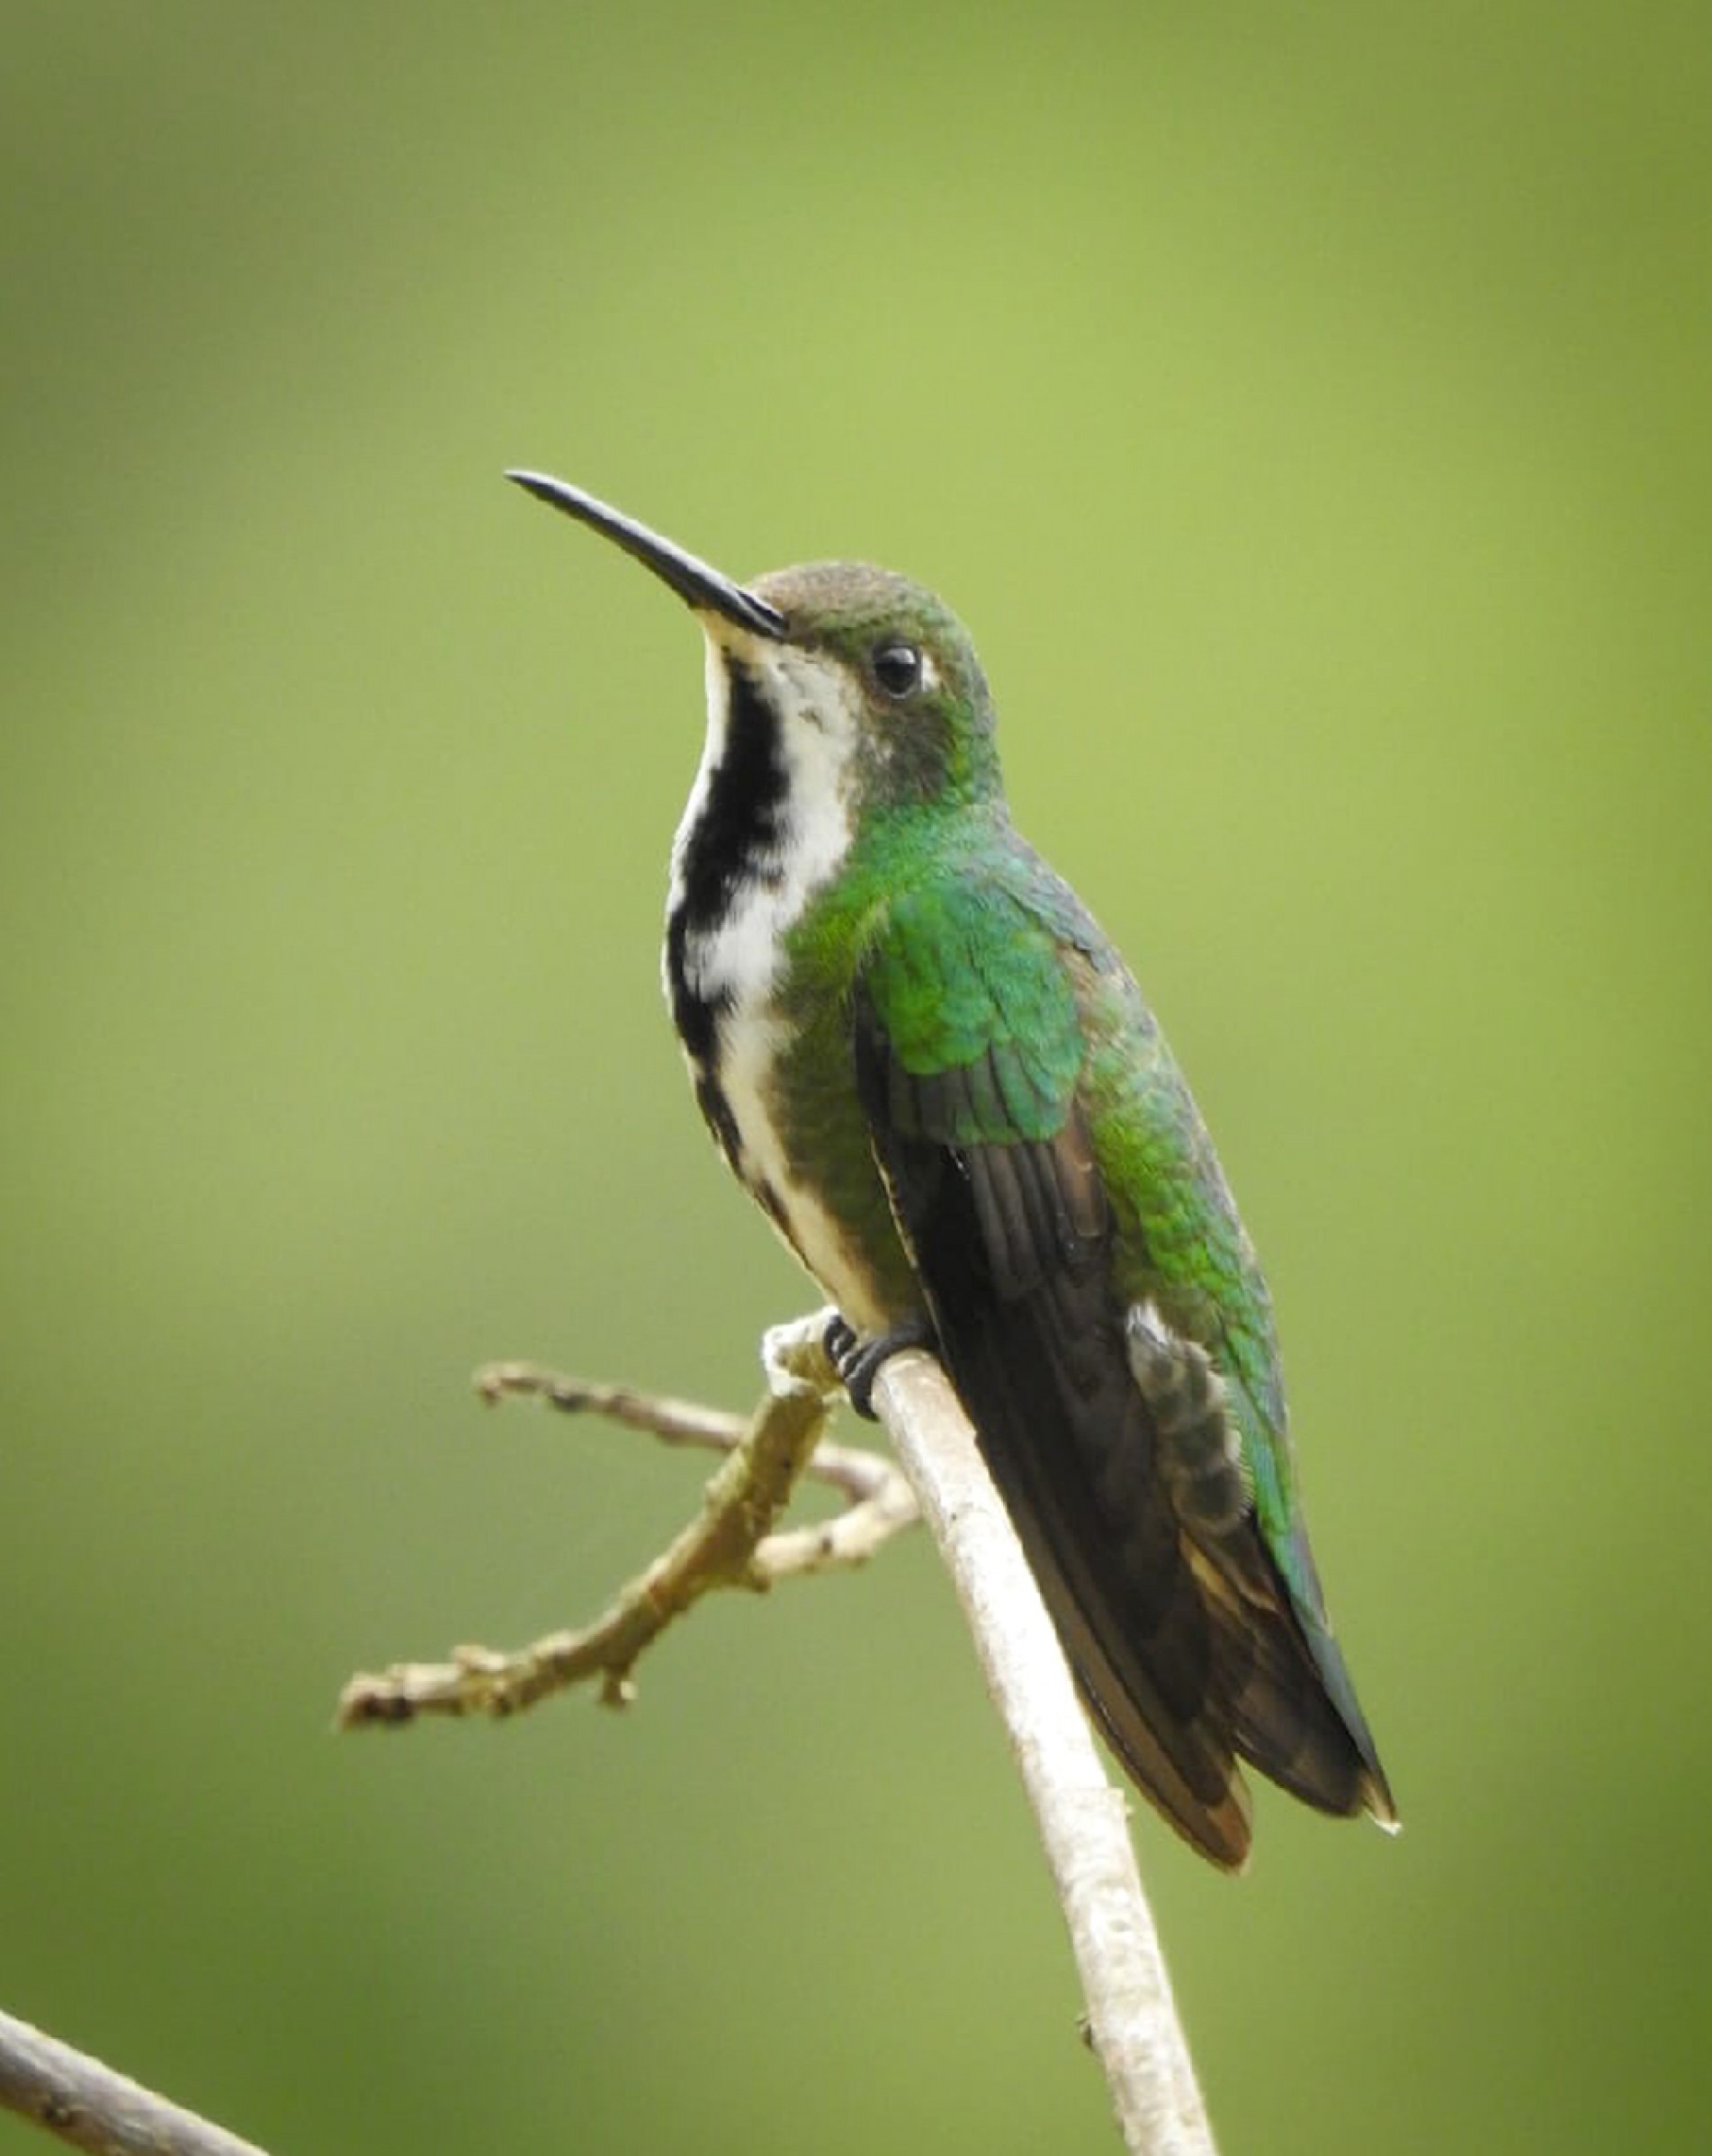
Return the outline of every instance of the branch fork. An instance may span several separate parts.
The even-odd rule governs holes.
[[[722,1586],[764,1592],[781,1580],[863,1564],[918,1518],[925,1518],[952,1577],[1034,1810],[1069,1929],[1086,1999],[1085,2035],[1103,2065],[1126,2148],[1135,2156],[1214,2156],[1214,2144],[1135,1865],[1124,1798],[1107,1782],[1045,1609],[957,1399],[936,1361],[920,1350],[896,1354],[879,1369],[872,1397],[901,1463],[830,1442],[823,1433],[843,1390],[823,1349],[828,1312],[768,1332],[763,1349],[767,1390],[750,1419],[619,1388],[583,1384],[525,1363],[496,1363],[480,1374],[477,1387],[489,1402],[524,1396],[722,1455],[697,1515],[590,1626],[551,1633],[513,1653],[464,1646],[442,1663],[405,1663],[349,1682],[339,1703],[340,1727],[401,1724],[429,1714],[508,1716],[575,1684],[592,1681],[607,1704],[630,1700],[637,1659],[706,1593]],[[261,2156],[261,2152],[24,2024],[0,2014],[0,2104],[98,2156]],[[796,1483],[806,1476],[839,1490],[846,1508],[825,1524],[793,1528],[779,1524]]]
[[[749,1420],[691,1404],[567,1379],[527,1363],[496,1363],[478,1374],[478,1388],[491,1403],[519,1395],[724,1455],[706,1487],[701,1512],[589,1627],[552,1633],[514,1653],[466,1646],[442,1663],[405,1663],[350,1681],[339,1702],[340,1727],[404,1723],[426,1715],[510,1714],[578,1683],[595,1682],[607,1704],[628,1702],[638,1657],[704,1594],[719,1586],[764,1592],[780,1580],[865,1563],[919,1517],[925,1517],[952,1577],[1032,1805],[1065,1917],[1087,2002],[1085,2035],[1105,2070],[1125,2146],[1135,2156],[1213,2156],[1214,2144],[1133,1852],[1125,1801],[1103,1770],[1050,1620],[962,1408],[937,1362],[924,1351],[903,1352],[881,1366],[872,1397],[903,1471],[878,1454],[832,1444],[823,1433],[843,1390],[822,1345],[829,1311],[769,1330],[762,1348],[767,1390]],[[821,1526],[778,1525],[798,1479],[807,1477],[839,1489],[847,1509]]]
[[[634,1697],[634,1664],[664,1630],[713,1588],[766,1592],[781,1580],[864,1564],[919,1514],[909,1483],[883,1455],[832,1443],[822,1435],[840,1391],[819,1343],[785,1326],[767,1334],[762,1353],[768,1388],[752,1418],[617,1387],[584,1383],[525,1362],[496,1362],[477,1373],[476,1388],[489,1403],[529,1397],[566,1413],[596,1415],[675,1445],[708,1449],[725,1455],[705,1489],[702,1511],[593,1623],[578,1630],[556,1630],[514,1652],[462,1646],[444,1663],[396,1663],[381,1674],[354,1676],[340,1697],[339,1727],[408,1722],[422,1716],[508,1715],[578,1684],[596,1682],[603,1704],[625,1705]],[[846,1509],[824,1524],[776,1528],[799,1478],[829,1484],[846,1496]]]

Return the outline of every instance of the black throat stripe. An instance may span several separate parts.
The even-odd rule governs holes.
[[[776,720],[752,670],[727,659],[729,707],[724,743],[680,860],[681,894],[668,916],[666,965],[673,1020],[687,1054],[701,1071],[711,1073],[718,1021],[727,1000],[705,995],[687,976],[687,947],[715,931],[741,886],[770,865],[781,835],[789,783]]]

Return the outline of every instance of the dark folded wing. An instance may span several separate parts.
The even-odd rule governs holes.
[[[899,1008],[922,967],[874,965],[858,983],[853,1015],[856,1075],[876,1157],[932,1313],[946,1361],[1020,1537],[1089,1709],[1133,1777],[1189,1840],[1221,1865],[1240,1865],[1249,1847],[1248,1803],[1234,1758],[1240,1752],[1308,1801],[1340,1813],[1361,1809],[1364,1763],[1322,1682],[1293,1606],[1250,1517],[1216,1535],[1190,1531],[1174,1499],[1158,1433],[1125,1350],[1125,1305],[1114,1281],[1111,1216],[1073,1081],[1078,1059],[1041,1035],[1075,1011],[1059,1003],[1037,971],[1060,960],[1045,947],[1014,997],[990,980],[954,999],[958,1038],[936,1041],[919,1000]],[[935,1063],[935,1047],[955,1049],[956,1061]]]

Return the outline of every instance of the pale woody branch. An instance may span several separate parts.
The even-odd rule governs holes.
[[[596,1675],[607,1700],[625,1699],[635,1659],[671,1621],[713,1586],[765,1587],[779,1577],[865,1559],[921,1510],[950,1572],[1034,1808],[1084,1988],[1089,2039],[1104,2067],[1125,2142],[1134,2156],[1213,2156],[1214,2144],[1134,1856],[1125,1799],[1107,1781],[1046,1611],[956,1397],[931,1356],[908,1352],[883,1365],[873,1395],[911,1487],[878,1456],[825,1444],[820,1434],[839,1391],[821,1345],[828,1312],[769,1332],[764,1352],[769,1391],[750,1422],[684,1403],[564,1379],[525,1364],[497,1364],[478,1381],[488,1398],[531,1393],[568,1410],[596,1413],[672,1442],[708,1446],[728,1454],[708,1486],[701,1515],[586,1631],[556,1633],[514,1655],[466,1648],[445,1665],[397,1665],[382,1676],[354,1678],[340,1704],[342,1724],[410,1720],[419,1713],[506,1712]],[[837,1486],[852,1500],[848,1510],[823,1526],[774,1531],[795,1480],[803,1473]]]
[[[970,1422],[936,1360],[913,1351],[883,1365],[873,1397],[912,1485],[968,1620],[990,1696],[999,1711],[1026,1786],[1068,1927],[1086,2000],[1089,2039],[1103,2065],[1126,2147],[1136,2156],[1214,2156],[1213,2139],[1135,1861],[1125,1799],[1106,1776],[1050,1619],[1009,1520],[978,1451]]]
[[[345,1724],[408,1720],[421,1712],[508,1712],[586,1677],[599,1676],[605,1698],[623,1700],[635,1660],[670,1621],[715,1586],[763,1589],[776,1579],[862,1561],[917,1516],[918,1497],[972,1627],[984,1675],[1018,1762],[1063,1909],[1087,2001],[1089,2037],[1104,2067],[1125,2144],[1134,2156],[1214,2156],[1209,2129],[1134,1863],[1124,1801],[1106,1781],[1044,1605],[957,1400],[935,1361],[919,1352],[895,1358],[882,1369],[874,1396],[916,1495],[879,1456],[827,1444],[820,1436],[839,1391],[821,1346],[826,1314],[768,1334],[765,1353],[769,1392],[750,1422],[684,1403],[560,1379],[524,1364],[496,1364],[480,1380],[488,1398],[520,1392],[726,1455],[706,1488],[702,1514],[591,1628],[551,1636],[515,1655],[467,1648],[446,1665],[405,1665],[348,1686],[340,1711]],[[256,2156],[255,2148],[28,2026],[0,2014],[0,2105],[99,2156]],[[847,1510],[824,1525],[775,1531],[795,1481],[805,1473],[840,1488]]]
[[[0,2012],[0,2108],[10,2110],[93,2156],[264,2156],[255,2145],[157,2096],[85,2054],[22,2021]]]

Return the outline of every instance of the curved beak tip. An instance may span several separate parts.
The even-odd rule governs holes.
[[[506,468],[503,475],[505,479],[537,498],[552,505],[568,508],[578,499],[577,491],[549,475],[524,468]]]
[[[712,611],[742,629],[779,641],[788,633],[785,617],[774,607],[682,548],[623,513],[569,483],[525,468],[508,468],[505,478],[535,497],[599,532],[648,568],[695,610]]]

